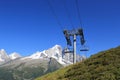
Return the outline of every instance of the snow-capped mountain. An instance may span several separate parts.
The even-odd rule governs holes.
[[[59,59],[57,58],[61,57],[62,53],[62,49],[61,46],[57,45],[55,45],[55,46],[47,50],[45,50],[41,52],[38,51],[30,56],[29,58],[35,59],[44,58],[48,58],[52,57],[56,59]]]
[[[43,51],[38,51],[29,56],[23,57],[19,54],[15,52],[10,54],[11,55],[7,55],[7,54],[4,49],[1,49],[0,52],[0,62],[6,62],[12,60],[16,60],[14,59],[21,58],[19,59],[24,61],[25,60],[32,59],[30,60],[34,59],[32,60],[38,59],[36,60],[41,59],[48,59],[53,58],[59,62],[60,64],[64,65],[68,65],[73,63],[73,54],[71,53],[66,53],[68,54],[64,53],[64,52],[61,46],[60,45],[57,45],[53,46],[53,47]],[[78,55],[76,56],[77,60],[78,61],[82,60],[83,57]]]
[[[9,60],[10,60],[10,59],[5,50],[3,49],[1,49],[0,52],[0,62],[5,62]]]
[[[15,52],[14,52],[9,55],[10,59],[12,59],[13,60],[21,57],[21,55]]]
[[[68,54],[64,53],[64,52],[61,46],[60,45],[56,45],[54,46],[51,48],[50,48],[47,50],[41,51],[43,52],[38,51],[30,56],[26,58],[36,59],[47,58],[52,58],[56,59],[59,63],[64,65],[68,65],[73,63],[73,54],[71,53],[66,53]],[[78,55],[76,56],[77,60],[78,61],[80,61],[84,58],[82,56]]]
[[[8,61],[16,59],[22,57],[17,53],[15,52],[10,54],[9,56],[4,49],[1,49],[0,52],[0,64],[5,62],[9,62]]]
[[[37,59],[44,58],[48,55],[45,53],[45,50],[41,52],[38,51],[30,56],[26,58]]]
[[[55,45],[55,46],[47,50],[45,50],[41,52],[38,51],[27,58],[35,59],[46,58],[52,58],[56,59],[59,63],[64,64],[66,64],[62,61],[64,61],[62,58],[62,47],[59,45]]]

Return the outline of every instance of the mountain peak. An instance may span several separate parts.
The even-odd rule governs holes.
[[[14,52],[9,55],[10,59],[14,60],[15,59],[22,57],[21,56],[19,53],[15,52]]]
[[[60,45],[56,44],[56,45],[52,47],[62,47]]]
[[[9,59],[9,57],[4,49],[1,49],[0,52],[0,61],[4,62],[2,61],[8,61]]]
[[[0,51],[4,51],[6,50],[2,49]]]
[[[59,45],[56,45],[52,47],[52,49],[61,50],[63,48]]]

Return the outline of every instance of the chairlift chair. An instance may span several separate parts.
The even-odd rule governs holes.
[[[73,53],[73,49],[71,48],[65,48],[64,51],[64,53]]]
[[[84,45],[84,46],[81,47],[80,51],[89,51],[89,48],[88,47]]]

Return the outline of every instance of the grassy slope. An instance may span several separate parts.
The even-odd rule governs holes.
[[[82,62],[69,66],[65,68],[63,68],[55,72],[47,74],[47,75],[41,77],[36,79],[37,80],[120,80],[120,47],[116,47],[118,48],[114,48],[106,51],[103,51],[90,57],[90,58]]]

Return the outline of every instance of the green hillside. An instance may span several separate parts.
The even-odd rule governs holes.
[[[119,47],[110,49],[110,50],[100,52],[97,54],[93,55],[88,59],[82,62],[66,67],[52,73],[50,73],[46,75],[36,79],[37,80],[120,80],[120,45]]]

